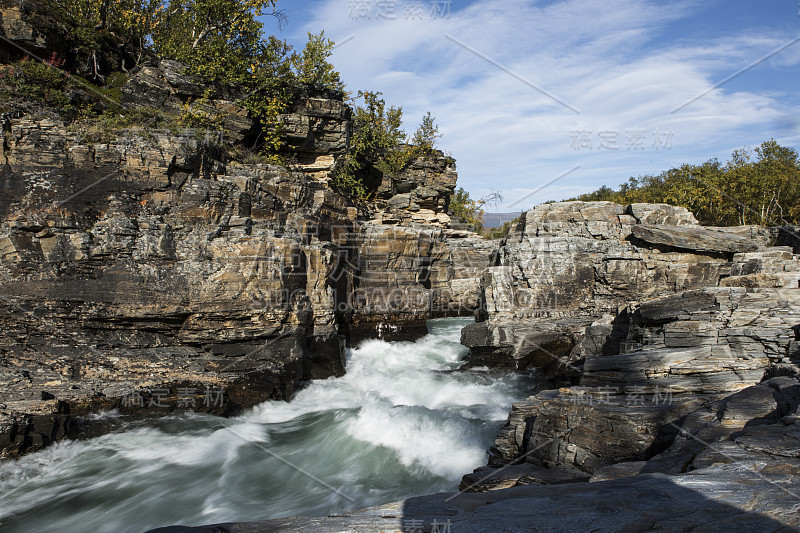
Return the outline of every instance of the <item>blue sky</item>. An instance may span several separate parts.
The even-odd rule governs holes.
[[[278,0],[289,16],[287,27],[275,33],[301,49],[307,31],[320,32],[339,43],[331,60],[350,90],[382,90],[387,103],[403,107],[407,131],[412,132],[426,111],[432,111],[443,135],[439,146],[457,159],[460,184],[476,198],[498,190],[505,200],[492,211],[523,210],[543,201],[559,200],[606,185],[615,186],[632,176],[657,173],[685,162],[702,162],[715,156],[725,162],[735,148],[757,145],[771,137],[784,145],[800,148],[800,5],[797,0],[680,0],[671,2],[639,0],[452,0]],[[721,82],[748,66],[747,70],[715,88]],[[275,22],[266,20],[268,31]]]

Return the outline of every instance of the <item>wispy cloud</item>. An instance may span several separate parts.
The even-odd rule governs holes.
[[[656,172],[685,161],[701,161],[714,156],[727,157],[733,148],[782,135],[784,141],[799,138],[796,103],[777,87],[769,91],[733,83],[713,89],[716,83],[791,39],[792,34],[739,31],[712,39],[701,40],[669,35],[667,30],[696,15],[703,3],[630,0],[589,1],[478,0],[451,12],[449,18],[436,18],[427,13],[421,20],[406,20],[399,1],[395,21],[376,17],[376,1],[368,19],[353,18],[349,0],[326,0],[316,3],[314,13],[301,32],[324,29],[332,39],[354,38],[334,53],[333,62],[351,89],[381,90],[390,104],[403,106],[410,131],[428,109],[437,117],[443,137],[440,144],[458,159],[460,184],[479,197],[491,187],[506,191],[506,205],[580,162],[581,172],[534,196],[535,200],[559,199],[607,184],[615,185],[633,175]],[[789,47],[753,70],[784,68],[800,63],[800,53]],[[627,150],[628,132],[645,131],[645,142],[635,150]],[[601,141],[600,132],[617,132],[617,150],[607,148]],[[574,142],[577,131],[591,132],[591,150]],[[653,146],[657,132],[669,132],[669,145]],[[670,111],[703,92],[708,93],[674,115]],[[556,103],[546,92],[580,110],[580,115]],[[520,78],[534,82],[542,91],[520,82]],[[473,52],[447,38],[448,34],[469,47]],[[501,69],[482,58],[486,56],[506,68]]]

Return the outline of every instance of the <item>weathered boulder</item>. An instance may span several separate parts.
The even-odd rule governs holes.
[[[583,333],[588,322],[582,318],[545,320],[533,322],[520,320],[504,322],[480,322],[466,326],[462,331],[461,343],[471,349],[468,361],[469,366],[488,366],[492,368],[512,368],[520,370],[535,368],[541,369],[543,375],[550,379],[577,379],[579,370],[571,365],[581,358],[581,348],[583,341]]]
[[[650,224],[684,226],[695,226],[700,224],[691,212],[685,208],[664,204],[635,203],[628,206],[626,210],[627,214],[634,217],[639,224]]]
[[[749,239],[732,234],[728,232],[715,231],[698,227],[641,224],[632,227],[632,233],[634,237],[646,243],[656,245],[664,245],[674,248],[704,252],[719,253],[738,253],[755,251],[759,246]]]

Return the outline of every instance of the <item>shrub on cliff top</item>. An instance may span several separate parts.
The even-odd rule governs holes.
[[[405,133],[402,129],[402,108],[396,107],[387,108],[384,99],[380,98],[382,93],[358,91],[358,97],[364,100],[364,106],[356,106],[353,119],[353,133],[350,145],[350,150],[335,172],[331,183],[333,187],[348,195],[364,200],[370,194],[364,182],[364,176],[370,172],[389,151],[397,148],[399,144],[405,137]]]
[[[433,117],[429,111],[423,118],[412,139],[412,144],[420,150],[422,154],[429,155],[434,152],[437,140],[441,135],[435,122],[435,117]]]
[[[377,171],[392,176],[397,176],[419,157],[426,157],[434,154],[436,139],[440,136],[433,116],[428,112],[412,138],[408,137],[402,127],[402,116],[403,112],[401,107],[388,107],[380,92],[358,91],[358,98],[363,99],[365,105],[354,107],[353,132],[349,152],[336,170],[331,185],[347,195],[362,199],[368,198],[370,191],[365,180]]]
[[[794,149],[780,146],[774,139],[763,143],[753,150],[747,149],[738,150],[733,153],[730,161],[723,165],[715,159],[696,165],[685,164],[654,176],[632,177],[617,190],[604,186],[593,192],[582,195],[574,199],[586,201],[606,200],[624,204],[641,202],[648,203],[664,203],[685,207],[694,213],[702,224],[723,226],[753,224],[766,226],[784,224],[800,224],[800,158]]]
[[[67,121],[76,117],[80,110],[78,106],[74,105],[66,95],[66,91],[71,84],[69,77],[65,72],[44,62],[26,58],[14,63],[0,66],[0,101],[33,110],[34,107],[45,107],[58,110],[60,115]]]
[[[485,212],[484,207],[488,205],[495,205],[502,202],[502,196],[499,192],[493,191],[478,200],[472,199],[467,191],[462,188],[458,188],[451,197],[449,207],[449,214],[461,223],[468,224],[475,233],[483,234],[484,216]],[[494,238],[490,233],[484,236],[490,238]]]

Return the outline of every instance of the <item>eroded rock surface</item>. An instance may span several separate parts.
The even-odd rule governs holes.
[[[479,322],[462,330],[462,343],[470,348],[470,365],[538,370],[562,387],[544,390],[514,405],[489,454],[489,465],[464,476],[458,493],[443,493],[325,518],[293,518],[245,524],[223,524],[201,528],[166,528],[158,531],[454,531],[523,530],[528,531],[623,530],[794,530],[799,526],[800,420],[800,300],[798,259],[789,247],[771,247],[770,233],[754,227],[702,229],[688,212],[673,207],[577,202],[536,207],[494,255],[493,264],[480,275]]]
[[[538,362],[552,378],[561,377],[575,382],[577,374],[572,367],[598,352],[608,356],[619,351],[617,315],[629,306],[652,299],[708,287],[775,288],[797,288],[800,281],[800,259],[787,247],[770,247],[770,234],[750,227],[705,229],[698,226],[693,216],[685,209],[668,206],[637,204],[625,207],[609,202],[565,202],[541,205],[531,210],[498,250],[496,265],[489,268],[481,277],[481,321],[465,330],[463,342],[471,349],[471,362],[523,367],[529,366],[531,359],[548,358],[550,369]],[[665,238],[640,238],[655,232]],[[553,345],[555,331],[561,331],[560,340]],[[769,309],[774,302],[763,302],[760,308]],[[639,341],[630,340],[627,351]],[[688,305],[687,301],[675,301],[675,305]]]
[[[301,92],[287,119],[288,167],[237,162],[213,139],[189,132],[124,130],[100,136],[65,126],[58,120],[11,112],[0,117],[5,134],[0,175],[0,375],[9,388],[0,400],[0,448],[18,454],[75,433],[74,417],[104,409],[155,415],[186,409],[228,414],[268,399],[288,399],[305,381],[343,374],[346,338],[421,329],[428,318],[472,313],[478,305],[479,275],[489,264],[494,248],[476,235],[447,229],[446,205],[456,181],[453,160],[421,160],[411,166],[413,178],[387,178],[390,187],[412,186],[418,207],[435,213],[433,219],[412,220],[421,212],[399,207],[400,220],[376,220],[377,205],[357,205],[329,187],[330,172],[348,144],[350,111],[339,94]],[[140,68],[122,91],[139,99],[129,105],[177,106],[197,92],[197,82],[184,75],[179,64],[163,61]],[[236,95],[220,94],[208,101],[227,106]],[[231,123],[230,132],[248,133],[245,116],[238,131]]]

